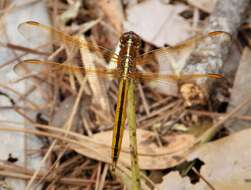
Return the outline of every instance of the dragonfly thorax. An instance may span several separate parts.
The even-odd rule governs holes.
[[[120,39],[120,41],[121,47],[125,46],[129,46],[127,45],[134,47],[135,49],[139,49],[141,45],[141,41],[139,36],[135,33],[132,31],[128,32],[127,32],[122,35]]]
[[[120,61],[119,68],[124,78],[128,78],[128,74],[133,73],[133,72],[135,69],[135,61],[134,61],[138,54],[140,45],[141,45],[141,41],[139,36],[133,32],[125,32],[120,39],[120,54],[119,52]]]

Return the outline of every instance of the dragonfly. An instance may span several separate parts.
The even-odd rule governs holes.
[[[139,53],[141,45],[141,38],[135,33],[131,31],[125,33],[119,38],[120,50],[118,54],[114,51],[87,41],[83,41],[78,37],[69,35],[52,27],[47,26],[37,22],[29,21],[19,24],[18,30],[26,37],[31,38],[43,38],[43,36],[50,37],[51,42],[59,44],[62,43],[71,48],[71,49],[84,48],[89,49],[93,52],[101,56],[107,60],[116,64],[116,68],[110,69],[99,67],[92,68],[77,66],[45,60],[41,60],[33,59],[25,60],[15,65],[14,70],[31,65],[49,65],[52,72],[61,70],[66,71],[75,71],[82,72],[86,74],[94,74],[102,77],[107,76],[111,76],[118,79],[118,93],[113,130],[112,147],[111,159],[113,168],[115,168],[119,158],[126,118],[127,97],[128,93],[129,80],[142,81],[153,81],[151,80],[174,82],[204,77],[216,79],[222,78],[223,74],[213,73],[209,73],[203,74],[199,73],[191,74],[161,74],[158,72],[143,72],[136,68],[153,60],[156,62],[156,57],[159,57],[164,64],[169,64],[167,60],[172,60],[176,61],[178,57],[189,52],[196,47],[206,42],[220,38],[228,41],[231,39],[231,35],[226,32],[220,31],[211,32],[203,35],[198,35],[183,42],[175,46],[159,48],[142,54]]]

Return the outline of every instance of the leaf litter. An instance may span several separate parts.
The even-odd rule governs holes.
[[[46,140],[43,147],[39,150],[29,150],[29,156],[44,155],[44,164],[50,169],[46,170],[28,170],[17,165],[4,162],[1,163],[1,176],[30,180],[29,185],[44,182],[43,188],[78,189],[82,188],[89,189],[123,189],[125,184],[128,188],[130,161],[128,136],[126,131],[124,137],[123,147],[119,164],[119,169],[114,176],[109,170],[107,163],[110,163],[111,139],[112,120],[116,101],[117,83],[109,80],[100,80],[93,77],[86,79],[84,73],[44,73],[34,76],[26,76],[18,81],[29,80],[32,85],[24,94],[19,95],[19,100],[13,105],[7,105],[12,109],[14,109],[33,125],[33,129],[18,130],[19,132],[32,133],[38,136],[43,136]],[[165,169],[174,167],[193,155],[206,162],[206,166],[202,167],[201,174],[215,186],[221,185],[227,176],[212,177],[209,172],[223,172],[227,169],[231,169],[230,165],[237,162],[224,163],[224,159],[220,159],[217,153],[218,149],[223,151],[231,148],[231,151],[222,153],[228,155],[229,160],[234,159],[239,160],[241,155],[235,154],[234,149],[244,152],[247,143],[243,143],[246,138],[245,132],[228,137],[230,140],[223,139],[213,143],[202,145],[196,150],[192,151],[200,134],[191,132],[191,127],[200,132],[196,127],[210,126],[222,116],[216,114],[217,108],[206,108],[211,102],[196,104],[189,102],[191,108],[187,108],[182,98],[177,95],[179,90],[171,96],[154,90],[149,85],[141,83],[138,90],[137,102],[139,162],[141,169],[150,173],[149,175],[143,174],[142,182],[148,190],[156,187],[151,176],[152,170],[163,170],[161,177],[168,173]],[[86,34],[85,38],[91,39],[95,43],[108,47],[113,47],[123,31],[122,27],[124,23],[124,30],[132,30],[139,34],[144,41],[144,49],[149,50],[166,45],[174,45],[195,34],[201,27],[201,22],[192,6],[196,6],[203,11],[210,12],[212,8],[204,8],[205,4],[196,4],[190,0],[187,4],[177,1],[166,2],[149,0],[140,3],[122,4],[115,2],[100,1],[98,7],[93,5],[93,2],[69,1],[58,1],[54,3],[49,0],[48,5],[49,10],[53,10],[51,15],[57,27],[70,34]],[[45,56],[50,54],[49,59],[61,61],[70,59],[72,64],[79,65],[92,63],[92,67],[100,63],[105,65],[106,60],[97,55],[95,60],[87,60],[87,54],[93,54],[86,49],[73,51],[63,44],[57,44],[47,49]],[[246,167],[250,157],[245,153],[246,162],[237,164],[232,166],[237,168],[230,178],[240,182],[233,187],[244,187],[249,179],[242,175],[239,166]],[[168,180],[168,184],[162,188],[170,187],[170,179],[172,184],[177,184],[192,187],[188,179],[181,180],[175,172],[170,172],[163,180]],[[25,100],[32,91],[38,91],[45,100],[44,104],[32,106],[32,100]],[[39,49],[14,46],[7,47],[32,54],[39,53]],[[17,131],[10,122],[4,123],[10,127],[1,130]],[[44,126],[38,123],[43,121],[31,116],[40,114],[44,119]],[[194,16],[183,17],[182,13],[188,13]],[[41,88],[42,84],[46,84],[46,92]],[[248,116],[234,117],[248,120]],[[203,150],[210,153],[198,153],[198,150]],[[243,141],[237,142],[239,134]],[[127,18],[123,16],[123,11],[127,14]],[[21,101],[27,104],[21,107]],[[103,10],[103,15],[100,14],[99,10]],[[7,106],[2,104],[1,109]],[[71,59],[75,56],[79,59]],[[146,67],[141,69],[151,69]],[[154,69],[158,69],[156,65]]]

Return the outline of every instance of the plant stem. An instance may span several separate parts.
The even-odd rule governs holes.
[[[133,78],[132,80],[131,78],[129,82],[128,97],[128,121],[129,129],[130,145],[131,161],[132,181],[132,190],[138,190],[142,189],[139,187],[141,186],[140,181],[140,172],[138,163],[137,148],[136,128],[136,122],[135,103],[135,95],[134,90],[135,92],[135,86]]]

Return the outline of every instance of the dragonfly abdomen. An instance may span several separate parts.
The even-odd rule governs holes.
[[[122,140],[124,129],[126,117],[126,111],[127,99],[129,80],[126,78],[122,78],[119,83],[119,87],[117,103],[115,118],[113,135],[112,152],[112,156],[113,168],[115,168],[119,155],[121,147]]]

